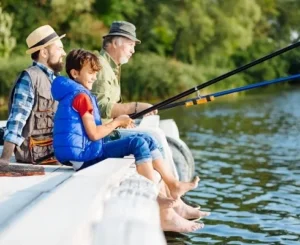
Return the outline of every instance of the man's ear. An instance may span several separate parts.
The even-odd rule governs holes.
[[[49,53],[47,49],[46,48],[42,48],[40,51],[40,55],[44,58],[47,58]]]
[[[74,79],[75,81],[76,79],[79,75],[79,71],[75,70],[76,69],[71,69],[70,72],[71,75]]]
[[[115,48],[117,48],[117,39],[115,37],[112,41],[112,46]]]

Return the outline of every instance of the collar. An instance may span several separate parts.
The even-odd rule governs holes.
[[[106,59],[106,60],[110,65],[112,69],[119,69],[120,67],[120,65],[117,65],[110,55],[109,55],[108,51],[107,53],[104,49],[101,49],[100,54],[100,55]]]
[[[47,67],[41,63],[34,61],[33,62],[33,66],[37,66],[49,77],[51,81],[53,81],[57,75],[60,75],[58,74],[55,74],[53,70]]]
[[[100,54],[109,64],[115,74],[118,79],[119,83],[120,82],[121,72],[121,65],[117,65],[110,55],[109,55],[108,51],[107,53],[104,49],[101,49]]]

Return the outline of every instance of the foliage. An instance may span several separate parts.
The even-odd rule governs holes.
[[[23,57],[17,56],[19,57],[12,57],[11,56],[9,60],[4,59],[0,59],[0,96],[3,96],[8,97],[9,93],[10,92],[12,83],[17,79],[18,74],[24,69],[28,67],[31,63],[29,56],[21,56]]]
[[[137,53],[129,64],[124,66],[122,79],[125,93],[128,99],[136,98],[140,92],[149,91],[143,98],[157,97],[163,98],[182,91],[190,86],[206,81],[277,50],[299,39],[300,1],[296,0],[200,0],[125,0],[73,0],[71,5],[68,0],[2,0],[2,11],[0,17],[5,13],[11,19],[11,24],[7,25],[7,37],[11,38],[9,56],[15,57],[19,55],[23,56],[26,49],[26,38],[31,31],[40,25],[49,24],[60,34],[66,33],[67,35],[63,42],[67,51],[73,48],[81,47],[92,50],[99,50],[101,46],[102,36],[108,32],[112,20],[126,20],[136,25],[138,38],[142,40],[142,44],[136,47]],[[256,81],[271,79],[291,73],[300,73],[299,51],[294,50],[250,69],[222,83],[218,84],[219,88],[235,87]],[[16,65],[13,61],[7,63],[13,71],[4,73],[0,75],[5,82],[4,74],[8,74],[9,81],[13,75]],[[17,44],[13,49],[14,39]],[[4,23],[1,18],[0,26]],[[0,32],[0,46],[2,41]]]
[[[203,83],[214,77],[224,73],[227,71],[220,69],[212,69],[194,66],[182,63],[174,59],[168,59],[153,53],[145,53],[141,54],[136,54],[133,60],[129,62],[129,64],[123,66],[122,73],[122,93],[124,98],[129,101],[140,99],[146,101],[148,101],[154,98],[166,99]],[[242,76],[237,76],[233,79],[229,79],[218,86],[219,89],[228,89],[245,84]],[[206,89],[202,92],[205,94],[212,91]],[[197,96],[196,94],[192,94],[191,97]]]
[[[11,32],[12,25],[13,23],[13,19],[12,15],[9,14],[4,12],[0,3],[0,57],[8,58],[11,52],[14,48],[16,44],[16,41],[14,37],[12,37]]]
[[[139,98],[145,101],[154,98],[159,98],[163,99],[174,95],[201,83],[204,79],[200,71],[195,67],[179,62],[174,59],[167,59],[152,53],[144,53],[142,54],[137,54],[131,62],[127,65],[126,65],[122,71],[122,93],[127,100],[135,100]]]

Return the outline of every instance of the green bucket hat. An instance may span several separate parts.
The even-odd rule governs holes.
[[[102,38],[104,38],[108,36],[122,36],[127,38],[135,42],[139,44],[142,42],[140,40],[136,38],[136,31],[135,33],[136,28],[133,24],[125,21],[113,21],[112,25],[111,25],[109,33]]]

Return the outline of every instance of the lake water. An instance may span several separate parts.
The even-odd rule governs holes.
[[[264,90],[257,90],[262,94],[233,97],[225,96],[210,103],[189,108],[176,108],[166,111],[162,111],[162,118],[174,118],[180,130],[182,139],[188,144],[194,155],[196,166],[196,174],[200,176],[201,180],[199,187],[194,191],[187,194],[189,199],[200,204],[203,210],[208,210],[212,212],[211,216],[203,220],[205,224],[204,229],[188,234],[166,234],[168,243],[174,245],[187,244],[275,244],[300,245],[300,88],[285,89],[285,88],[280,91],[268,93]]]

